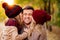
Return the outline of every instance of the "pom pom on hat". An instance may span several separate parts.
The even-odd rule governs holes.
[[[3,3],[2,6],[5,10],[5,13],[8,18],[13,18],[17,16],[17,15],[21,13],[19,12],[22,12],[22,8],[20,6],[16,5],[10,6],[6,3]]]
[[[2,6],[5,10],[5,7],[9,6],[8,5],[5,1],[2,5]]]
[[[34,20],[35,20],[37,24],[42,24],[43,26],[44,22],[46,22],[51,20],[51,16],[47,14],[44,10],[34,10],[33,15],[32,15]]]

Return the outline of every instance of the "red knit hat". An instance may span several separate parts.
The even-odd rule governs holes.
[[[33,15],[33,17],[37,24],[42,24],[43,26],[44,22],[51,20],[51,16],[47,14],[44,10],[34,10]]]
[[[17,16],[21,11],[22,13],[22,8],[20,6],[16,5],[10,6],[6,3],[3,3],[2,6],[5,10],[5,12],[8,18],[13,18]]]

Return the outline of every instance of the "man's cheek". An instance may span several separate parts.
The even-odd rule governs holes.
[[[30,17],[31,21],[33,17],[31,15]]]

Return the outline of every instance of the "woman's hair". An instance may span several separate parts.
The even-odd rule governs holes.
[[[37,24],[41,24],[42,25],[46,22],[51,20],[51,17],[46,11],[42,10],[34,10],[33,15],[33,17]]]

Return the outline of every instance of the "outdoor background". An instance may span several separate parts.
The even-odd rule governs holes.
[[[60,40],[60,0],[13,0],[15,2],[13,3],[19,5],[24,8],[25,6],[29,5],[34,7],[34,9],[42,9],[46,11],[47,12],[49,12],[47,13],[51,15],[51,22],[50,20],[47,24],[49,25],[47,26],[51,26],[52,30],[53,31],[48,30],[50,29],[50,27],[48,28],[47,32],[48,38],[47,36],[48,40]],[[4,2],[4,0],[0,0],[0,25],[1,25],[3,21],[7,18],[5,14],[5,10],[2,8],[2,2]],[[8,0],[10,1],[12,0],[10,0]]]

